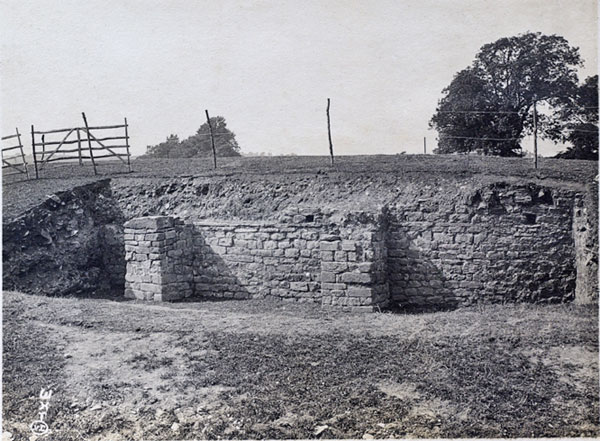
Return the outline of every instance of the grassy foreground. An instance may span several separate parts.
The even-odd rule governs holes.
[[[598,308],[569,305],[480,306],[449,312],[415,315],[393,314],[329,314],[312,305],[251,301],[189,302],[159,305],[91,299],[46,298],[7,292],[3,293],[3,432],[10,432],[14,440],[31,438],[29,424],[36,419],[40,389],[53,389],[46,420],[55,440],[138,440],[248,438],[548,437],[600,436],[598,417]]]

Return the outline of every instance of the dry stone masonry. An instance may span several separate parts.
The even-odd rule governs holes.
[[[294,223],[283,223],[241,222],[197,222],[193,224],[194,234],[194,260],[193,265],[195,294],[201,296],[231,298],[267,297],[294,298],[300,301],[316,301],[320,299],[319,227],[313,221],[302,224]],[[306,216],[294,220],[306,222]]]
[[[196,221],[186,224],[166,216],[135,219],[125,224],[125,240],[127,267],[126,292],[128,297],[157,300],[172,300],[192,295],[200,297],[245,298],[274,297],[298,301],[320,302],[324,308],[352,311],[373,311],[392,305],[407,309],[439,309],[485,301],[561,301],[574,299],[577,274],[576,265],[585,266],[588,281],[594,255],[584,247],[587,243],[585,211],[574,205],[577,196],[566,191],[553,191],[532,185],[514,186],[495,184],[466,195],[463,199],[440,206],[428,198],[382,207],[373,212],[346,213],[340,217],[325,216],[319,211],[287,214],[275,222],[231,221],[225,222]],[[578,289],[591,291],[583,282]]]
[[[191,296],[193,291],[192,263],[193,259],[191,230],[181,222],[171,217],[161,216],[134,218],[124,224],[125,257],[127,268],[125,283],[125,297],[130,298],[159,301],[175,300]]]
[[[380,224],[374,222],[369,224],[359,224],[352,228],[343,229],[339,235],[324,235],[320,242],[322,305],[329,309],[342,309],[352,311],[372,311],[388,305],[389,299],[389,288],[387,280],[387,251],[384,232]]]

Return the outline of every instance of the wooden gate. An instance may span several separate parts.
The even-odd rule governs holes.
[[[5,136],[1,138],[3,146],[1,150],[3,175],[4,176],[19,174],[25,174],[27,180],[29,177],[26,159],[24,154],[23,147],[21,140],[21,135],[17,127],[14,135]],[[9,145],[6,147],[3,145]]]
[[[89,160],[93,166],[94,174],[97,174],[98,161],[107,158],[116,158],[128,167],[128,171],[131,172],[128,126],[126,117],[123,124],[100,126],[89,126],[85,114],[83,112],[84,127],[79,127],[42,131],[36,130],[32,124],[31,129],[32,146],[36,177],[39,178],[39,174],[48,163],[59,161],[77,161],[80,165],[84,165],[85,161]]]

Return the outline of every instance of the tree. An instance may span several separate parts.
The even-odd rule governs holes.
[[[172,134],[167,137],[166,141],[157,145],[153,146],[147,146],[146,156],[149,156],[165,158],[170,156],[170,152],[178,147],[180,143],[177,135]]]
[[[556,120],[561,121],[554,134],[553,139],[558,140],[559,138],[568,141],[571,145],[564,151],[555,156],[558,158],[598,160],[598,75],[587,78],[581,86],[577,89],[577,93],[570,102],[564,104],[557,112]]]
[[[235,134],[227,128],[227,124],[225,120],[222,116],[210,117],[213,132],[215,136],[215,148],[218,157],[233,156],[240,156],[240,148],[235,138]],[[212,155],[212,150],[209,125],[206,122],[201,125],[196,134],[191,136],[182,142],[182,146],[194,153],[192,156],[207,156]]]
[[[212,151],[210,133],[208,123],[204,122],[200,127],[195,134],[180,142],[177,135],[170,135],[166,142],[153,146],[148,146],[146,156],[157,157],[179,158],[200,157],[212,155]],[[233,156],[240,156],[240,148],[235,138],[235,134],[227,128],[227,124],[224,117],[220,116],[210,117],[210,119],[215,139],[215,146],[216,152],[218,157]]]
[[[571,47],[563,37],[554,35],[548,36],[537,33],[528,33],[500,39],[481,48],[471,66],[459,72],[443,91],[443,96],[429,124],[439,132],[438,153],[470,152],[476,150],[484,154],[504,156],[522,156],[520,142],[524,136],[532,132],[532,110],[534,103],[554,108],[568,100],[573,96],[577,88],[576,68],[582,65],[578,49]],[[541,115],[538,121],[538,132],[543,137],[551,137],[552,124],[548,117]]]

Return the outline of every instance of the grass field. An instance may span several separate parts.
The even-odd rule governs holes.
[[[41,388],[53,389],[47,421],[55,440],[86,440],[262,438],[536,437],[599,436],[598,413],[598,308],[569,305],[484,306],[433,314],[409,315],[400,314],[330,315],[316,306],[258,301],[190,302],[156,305],[101,299],[51,298],[4,292],[3,310],[4,376],[3,406],[4,428],[17,439],[29,439],[29,425],[35,418]]]

